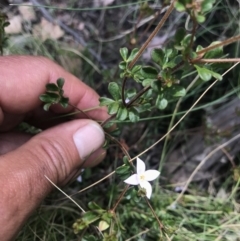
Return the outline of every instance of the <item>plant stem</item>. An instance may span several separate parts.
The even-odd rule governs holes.
[[[101,125],[102,127],[108,123],[109,122],[116,117],[116,114],[114,114],[112,115],[104,121],[101,123]]]
[[[130,103],[126,103],[126,108],[127,108],[131,107],[134,102],[138,99],[146,92],[151,88],[150,86],[146,86],[146,87],[136,94],[131,101],[128,102]],[[107,119],[101,123],[101,125],[102,127],[108,123],[110,121],[116,117],[116,114],[115,114],[111,116]]]
[[[192,16],[191,17],[191,18],[193,22],[193,27],[191,35],[191,41],[190,39],[189,49],[191,49],[193,47],[194,39],[196,32],[197,26],[197,22],[194,15]]]
[[[130,161],[131,158],[128,152],[125,148],[117,139],[113,137],[109,134],[105,132],[105,135],[114,142],[118,144],[123,152],[128,158]]]
[[[145,196],[145,201],[146,201],[150,209],[157,221],[161,230],[165,229],[164,228],[164,225],[162,224],[154,210],[146,197]]]
[[[128,102],[126,106],[128,109],[131,105],[132,106],[133,103],[138,99],[151,88],[151,86],[147,86],[145,87],[133,97],[133,99]]]
[[[150,42],[153,38],[158,32],[161,28],[168,18],[170,14],[174,8],[174,4],[176,1],[177,0],[173,0],[168,9],[161,20],[160,21],[154,30],[150,35],[143,45],[141,47],[138,53],[135,57],[131,62],[129,65],[129,69],[131,69],[142,54]]]
[[[238,35],[233,37],[232,37],[228,39],[214,45],[209,46],[197,52],[198,55],[200,55],[204,54],[209,51],[218,47],[225,46],[237,41],[240,40],[240,35]]]
[[[114,206],[110,211],[110,212],[114,213],[116,209],[123,197],[127,190],[128,190],[129,186],[130,185],[126,185],[126,186],[120,195],[117,201]]]
[[[221,63],[236,62],[240,62],[240,58],[227,58],[223,59],[193,59],[192,58],[191,63]]]
[[[68,105],[76,109],[81,113],[84,114],[87,119],[91,119],[90,116],[89,116],[83,111],[77,107],[69,103],[68,104]]]
[[[173,0],[168,9],[161,20],[160,21],[154,30],[150,35],[143,45],[141,47],[134,59],[131,62],[128,67],[129,69],[130,71],[134,65],[140,57],[149,44],[153,38],[158,32],[161,28],[168,18],[170,14],[174,8],[174,4],[176,0]],[[122,101],[124,106],[126,107],[125,96],[124,89],[125,91],[125,86],[127,78],[125,77],[123,81],[122,90]]]

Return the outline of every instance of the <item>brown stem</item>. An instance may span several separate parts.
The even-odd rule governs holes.
[[[105,135],[114,142],[118,144],[123,152],[128,158],[130,161],[131,158],[128,152],[125,148],[117,139],[113,137],[109,134],[105,132]]]
[[[174,8],[174,3],[175,5],[176,0],[173,0],[168,9],[161,20],[160,21],[154,30],[150,35],[146,41],[141,47],[134,59],[133,59],[129,65],[129,69],[131,69],[142,54],[143,52],[146,48],[155,35],[156,35],[163,25],[167,19]]]
[[[128,190],[129,186],[130,185],[127,185],[122,192],[119,197],[113,208],[109,211],[113,213],[114,213],[116,209],[123,197],[127,190]]]
[[[223,59],[192,59],[191,62],[194,63],[220,63],[235,62],[240,62],[240,58],[227,58]]]
[[[142,54],[147,47],[150,42],[153,38],[158,32],[166,21],[170,14],[174,8],[174,4],[176,0],[173,0],[168,9],[161,20],[160,21],[154,30],[150,35],[143,45],[141,47],[134,59],[131,62],[128,67],[129,70],[131,70],[134,65]],[[125,77],[123,81],[122,92],[122,101],[124,106],[126,107],[125,96],[124,92],[125,88],[125,84],[126,84],[127,77]]]
[[[116,117],[116,114],[111,115],[108,119],[107,119],[101,123],[101,125],[102,127],[108,123],[109,122]]]
[[[209,46],[197,52],[198,55],[201,55],[209,51],[218,47],[225,46],[237,41],[240,40],[240,35],[238,35],[233,37],[232,37],[226,40],[221,42],[214,45]]]
[[[161,12],[161,11],[163,7],[161,9],[154,14],[154,17],[150,22],[147,27],[144,31],[139,38],[138,42],[139,41],[140,42],[144,35],[145,37],[147,32],[148,31],[154,22]]]
[[[132,100],[129,101],[126,105],[127,109],[128,108],[138,99],[152,87],[150,86],[145,86],[147,87],[143,87],[145,88],[143,89],[134,96]]]
[[[145,198],[145,202],[146,201],[149,207],[157,221],[161,230],[165,229],[164,228],[164,225],[162,224],[154,210],[148,200],[146,196]]]
[[[68,105],[76,109],[83,114],[84,114],[87,119],[91,119],[90,116],[89,116],[83,111],[77,107],[69,103],[68,104]]]
[[[197,22],[195,18],[195,16],[191,16],[191,18],[193,22],[193,27],[192,31],[191,36],[189,47],[191,49],[193,45],[194,39],[196,32],[197,26]]]

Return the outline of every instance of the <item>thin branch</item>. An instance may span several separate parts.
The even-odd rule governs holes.
[[[124,195],[127,191],[129,187],[129,185],[126,185],[126,186],[122,192],[114,206],[110,211],[110,212],[114,213],[117,207],[122,199]]]
[[[161,20],[160,21],[154,30],[150,35],[146,41],[141,47],[138,53],[129,65],[129,69],[131,69],[142,54],[150,42],[153,38],[158,32],[166,21],[173,10],[174,9],[174,5],[176,1],[177,0],[173,0],[168,9]]]
[[[151,205],[147,198],[146,197],[144,198],[148,205],[150,209],[157,221],[161,230],[165,229],[164,228],[164,225],[162,224],[154,210]]]
[[[233,37],[232,37],[219,43],[209,46],[197,52],[198,55],[200,55],[204,54],[209,51],[218,47],[225,46],[240,40],[240,35],[238,35]]]
[[[227,58],[223,59],[193,59],[192,58],[191,63],[229,63],[236,62],[240,62],[240,58]]]
[[[73,105],[69,103],[68,104],[68,105],[76,109],[81,113],[84,114],[87,119],[91,119],[90,116],[87,115],[84,111]]]

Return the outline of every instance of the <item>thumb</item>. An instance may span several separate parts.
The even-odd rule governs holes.
[[[89,120],[75,120],[50,128],[35,136],[19,148],[0,157],[0,184],[1,188],[0,213],[0,226],[4,226],[4,233],[0,234],[0,241],[1,240],[8,240],[8,235],[10,237],[16,233],[32,211],[40,204],[43,199],[50,191],[53,187],[44,176],[46,176],[58,185],[64,184],[66,179],[80,167],[89,155],[100,148],[104,141],[104,133],[102,129],[96,122]],[[1,237],[5,237],[7,239],[1,239]]]

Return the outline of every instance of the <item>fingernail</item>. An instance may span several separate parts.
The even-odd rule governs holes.
[[[83,160],[96,150],[101,147],[104,142],[105,138],[105,136],[103,130],[98,124],[94,122],[91,122],[86,125],[77,130],[77,131],[73,136],[74,142],[76,146],[79,153],[81,159]]]

